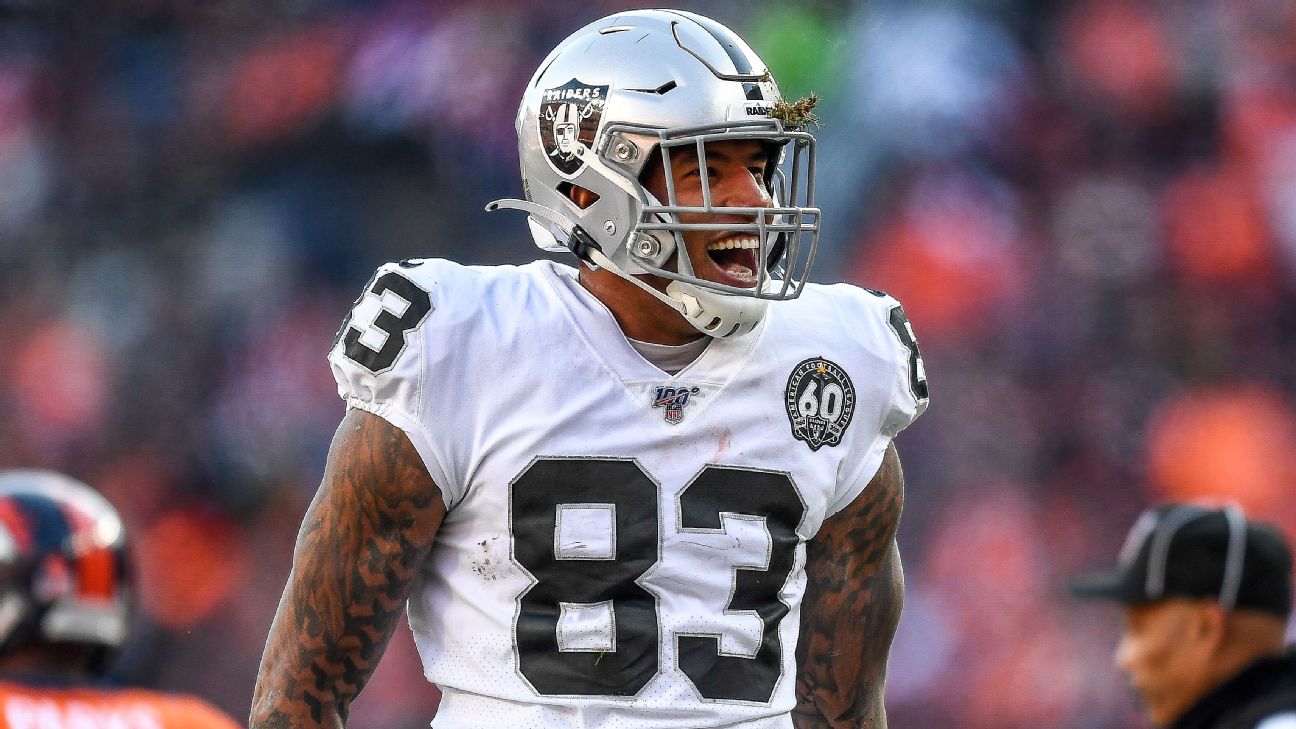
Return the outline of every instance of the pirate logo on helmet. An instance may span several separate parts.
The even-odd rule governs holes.
[[[591,147],[602,115],[608,89],[608,85],[592,86],[573,79],[561,86],[544,91],[540,112],[539,127],[540,141],[555,169],[567,176],[573,175],[584,165],[580,155]]]

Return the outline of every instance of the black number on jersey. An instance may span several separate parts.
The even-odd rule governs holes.
[[[405,347],[407,333],[418,327],[424,318],[433,308],[428,292],[393,270],[377,277],[356,302],[357,307],[367,294],[372,294],[381,298],[385,292],[393,293],[405,301],[407,306],[399,316],[384,307],[374,319],[373,326],[387,334],[384,344],[376,350],[360,341],[363,331],[351,325],[354,308],[348,315],[339,332],[344,348],[345,356],[375,374],[385,371],[393,365]]]
[[[897,305],[889,311],[889,324],[901,342],[909,350],[909,385],[914,396],[920,401],[928,399],[929,395],[924,363],[918,344],[911,325],[902,307]]]
[[[681,531],[723,531],[723,514],[737,514],[762,518],[771,540],[768,568],[762,570],[746,567],[735,567],[733,593],[725,611],[754,611],[763,622],[762,639],[755,657],[721,654],[719,636],[677,636],[679,665],[704,698],[767,702],[771,699],[782,669],[782,648],[778,628],[790,607],[778,598],[794,566],[795,547],[800,542],[795,530],[806,509],[788,474],[708,466],[689,484],[679,497]]]
[[[635,582],[658,561],[659,540],[656,486],[633,461],[601,460],[549,459],[535,461],[510,487],[510,509],[514,557],[538,581],[520,597],[515,633],[521,672],[540,694],[634,696],[658,671],[656,598]],[[557,544],[561,507],[585,504],[599,509],[610,507],[610,555],[563,559]],[[611,602],[614,628],[608,641],[612,650],[560,650],[558,631],[563,604],[594,604]]]
[[[660,560],[660,520],[657,485],[634,461],[610,459],[538,459],[510,486],[510,522],[515,558],[537,582],[519,597],[515,635],[520,671],[540,695],[632,696],[642,689],[660,670],[657,598],[637,582]],[[724,516],[762,520],[771,540],[766,568],[733,566],[733,591],[725,611],[754,612],[762,622],[761,643],[754,656],[722,654],[719,635],[676,635],[679,667],[705,699],[770,702],[782,671],[783,653],[778,628],[790,607],[778,598],[792,571],[799,539],[795,531],[805,514],[805,505],[787,474],[708,465],[679,494],[680,529],[684,532],[724,532]],[[609,512],[609,544],[597,557],[563,553],[560,543],[560,513],[572,508]],[[610,606],[613,626],[602,647],[561,647],[559,633],[563,611],[598,605]]]

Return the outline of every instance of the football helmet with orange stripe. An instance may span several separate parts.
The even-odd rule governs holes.
[[[34,470],[0,471],[0,654],[31,643],[76,644],[102,648],[104,657],[123,644],[127,636],[129,617],[129,594],[125,536],[121,518],[111,504],[90,486],[57,472]]]

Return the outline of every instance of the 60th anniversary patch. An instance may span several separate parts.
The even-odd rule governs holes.
[[[851,421],[855,405],[856,393],[850,378],[840,366],[819,356],[803,360],[790,374],[785,393],[785,403],[794,438],[806,442],[813,452],[824,446],[838,446]]]

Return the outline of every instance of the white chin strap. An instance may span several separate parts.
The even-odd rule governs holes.
[[[725,338],[744,334],[754,329],[764,314],[769,301],[753,297],[729,295],[709,290],[680,281],[670,281],[664,293],[653,288],[636,276],[628,274],[600,251],[591,248],[588,256],[597,265],[630,282],[679,313],[687,321],[702,333],[717,338]]]

